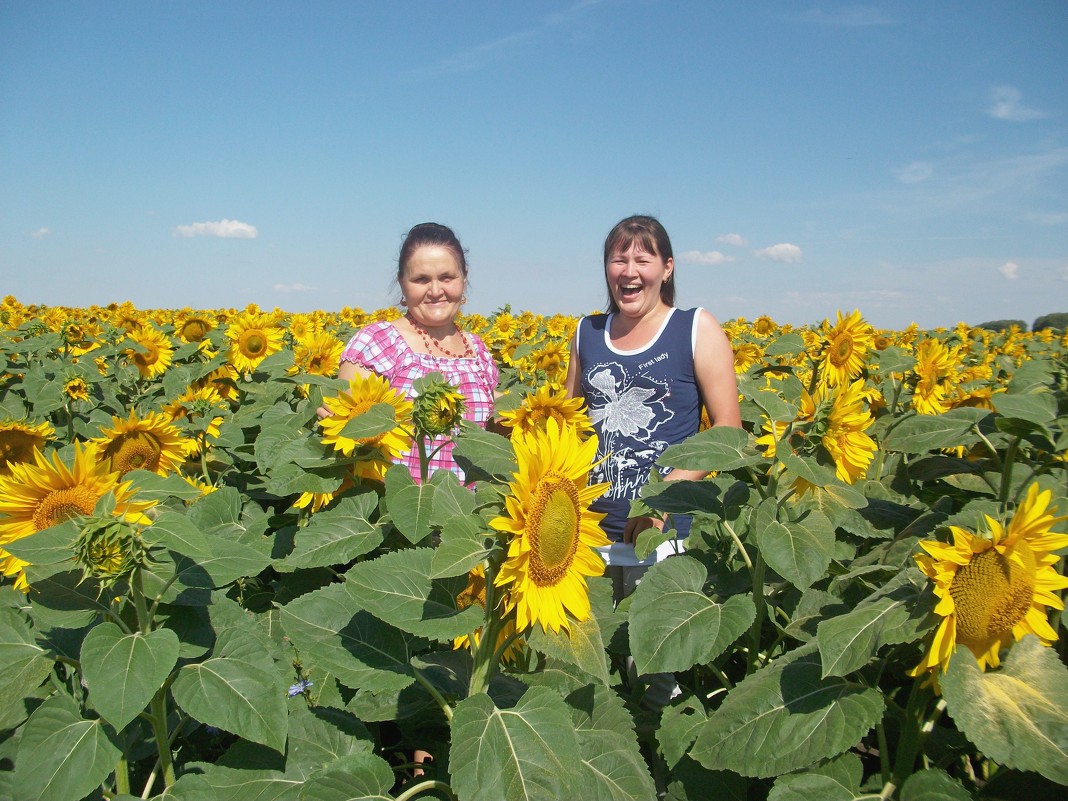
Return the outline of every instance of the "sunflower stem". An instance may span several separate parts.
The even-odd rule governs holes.
[[[418,682],[432,697],[442,710],[444,715],[448,721],[452,722],[453,712],[452,707],[436,687],[427,679],[423,676],[422,672],[417,669],[413,668],[413,674]]]
[[[764,595],[765,562],[758,548],[756,555],[752,572],[752,581],[754,601],[756,609],[755,618],[750,631],[751,646],[749,650],[747,668],[747,675],[754,671],[760,658],[760,645],[763,623],[766,612],[766,605]]]
[[[924,712],[931,693],[923,687],[924,677],[918,677],[914,682],[904,715],[901,721],[901,732],[899,737],[897,754],[895,758],[892,782],[899,786],[912,774],[915,763],[928,732],[923,732],[926,725]]]
[[[737,547],[741,557],[750,571],[753,572],[754,566],[746,550],[739,537],[728,521],[722,520],[722,524],[729,534]]]
[[[1003,510],[1007,503],[1010,491],[1015,457],[1021,438],[1015,436],[1011,441],[1006,451],[1002,473],[1002,477],[1001,486],[999,494],[999,502]]]
[[[498,661],[496,644],[505,616],[498,607],[495,583],[498,565],[492,558],[485,561],[485,596],[484,619],[480,640],[476,648],[472,636],[473,667],[468,689],[468,696],[486,692],[498,665]]]
[[[170,740],[167,729],[167,709],[166,700],[167,686],[158,689],[151,702],[151,711],[150,720],[157,745],[161,769],[164,779],[164,785],[167,789],[175,783],[175,774],[170,747]]]
[[[442,792],[452,801],[456,801],[457,797],[449,784],[436,780],[428,780],[414,785],[407,789],[396,797],[396,801],[409,801],[419,796],[425,791],[438,791]]]

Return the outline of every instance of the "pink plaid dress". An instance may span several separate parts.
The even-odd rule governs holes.
[[[340,358],[342,362],[351,362],[388,380],[391,386],[411,398],[414,380],[433,372],[439,372],[464,395],[466,403],[464,418],[485,427],[494,410],[494,394],[498,381],[498,368],[486,346],[477,335],[464,333],[472,347],[473,358],[438,357],[413,351],[399,331],[389,321],[371,323],[362,329],[349,341]],[[464,474],[452,458],[453,444],[447,437],[437,437],[431,441],[428,450],[432,451],[440,445],[445,444],[429,461],[429,475],[440,469],[448,469],[464,481]],[[407,465],[416,481],[421,478],[418,447],[398,456],[397,463]]]

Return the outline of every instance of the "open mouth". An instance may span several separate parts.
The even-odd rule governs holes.
[[[619,290],[621,298],[628,299],[636,297],[641,293],[642,287],[640,284],[627,284],[625,285],[620,285]]]

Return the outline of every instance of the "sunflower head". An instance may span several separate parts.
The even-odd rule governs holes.
[[[278,352],[284,347],[284,332],[271,315],[256,312],[251,307],[229,325],[225,334],[231,343],[228,353],[229,361],[238,372],[243,373],[253,372],[266,357]]]
[[[178,471],[181,465],[194,448],[192,440],[186,440],[168,416],[161,412],[153,412],[141,418],[134,409],[128,419],[112,417],[112,428],[102,428],[100,437],[93,440],[100,448],[100,459],[107,462],[110,468],[121,476],[133,470],[143,469],[163,475]]]
[[[568,398],[565,388],[551,384],[543,384],[534,393],[526,395],[521,405],[514,410],[502,412],[500,416],[502,424],[512,429],[513,435],[517,432],[528,434],[538,431],[545,431],[548,419],[555,420],[559,426],[571,426],[582,439],[593,433],[594,429],[590,420],[584,410],[584,400],[580,398]]]
[[[63,388],[63,392],[66,397],[71,400],[89,400],[89,390],[88,385],[84,378],[78,376],[70,379],[65,382]]]
[[[323,443],[346,456],[357,457],[356,474],[360,477],[380,479],[393,460],[411,448],[410,428],[412,421],[413,404],[390,386],[386,379],[372,374],[365,377],[359,376],[349,381],[349,392],[339,392],[335,397],[324,397],[323,404],[332,414],[320,422]],[[347,424],[380,403],[390,406],[395,424],[390,428],[372,427],[365,435],[345,431]]]
[[[416,380],[413,384],[415,398],[413,412],[413,420],[418,431],[432,437],[452,433],[462,420],[466,407],[463,395],[439,373],[434,372]]]
[[[34,461],[34,453],[55,437],[55,430],[49,422],[33,423],[22,420],[2,420],[0,424],[0,475],[10,472],[10,465]]]
[[[821,381],[832,386],[849,382],[859,376],[863,370],[867,355],[874,345],[874,329],[862,319],[859,310],[855,310],[845,318],[839,310],[837,314],[837,323],[828,332],[823,344],[822,369]]]
[[[134,346],[126,350],[126,357],[135,364],[142,378],[153,379],[163,374],[171,366],[174,350],[170,337],[149,325],[146,325],[128,330],[128,339]]]
[[[1048,646],[1059,637],[1048,621],[1047,608],[1064,609],[1064,603],[1055,592],[1068,587],[1068,580],[1057,572],[1058,552],[1068,546],[1068,534],[1053,532],[1052,527],[1068,518],[1055,516],[1056,508],[1050,505],[1052,493],[1033,484],[1007,526],[987,515],[985,536],[952,525],[953,544],[925,540],[919,543],[923,551],[915,556],[917,564],[934,584],[934,594],[939,600],[934,612],[942,618],[927,652],[911,674],[937,673],[946,668],[957,644],[969,647],[983,669],[1000,666],[1000,649],[1032,633]]]
[[[605,563],[594,548],[610,544],[599,525],[605,515],[589,510],[589,504],[607,491],[609,484],[587,485],[597,446],[596,436],[582,441],[575,429],[548,419],[544,431],[514,434],[511,440],[519,469],[509,486],[510,494],[506,499],[506,514],[491,520],[491,526],[509,537],[508,555],[496,578],[496,586],[509,586],[508,608],[515,608],[517,629],[521,631],[536,623],[556,632],[569,626],[568,615],[582,622],[590,613],[586,576],[602,575]]]

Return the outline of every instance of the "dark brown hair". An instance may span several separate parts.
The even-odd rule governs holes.
[[[403,279],[405,269],[414,252],[423,246],[440,246],[449,250],[455,258],[465,279],[468,273],[465,252],[455,233],[449,227],[433,222],[428,222],[414,225],[406,235],[401,247],[398,259],[398,267],[397,276],[398,282]]]
[[[673,259],[673,251],[669,237],[664,227],[656,218],[646,215],[635,215],[618,222],[609,233],[604,244],[604,265],[606,272],[606,288],[608,292],[607,312],[616,313],[619,309],[613,296],[607,278],[607,268],[613,253],[626,251],[636,244],[640,249],[659,257],[665,262],[669,259]],[[661,286],[660,295],[663,302],[669,306],[674,306],[675,298],[675,269]]]

